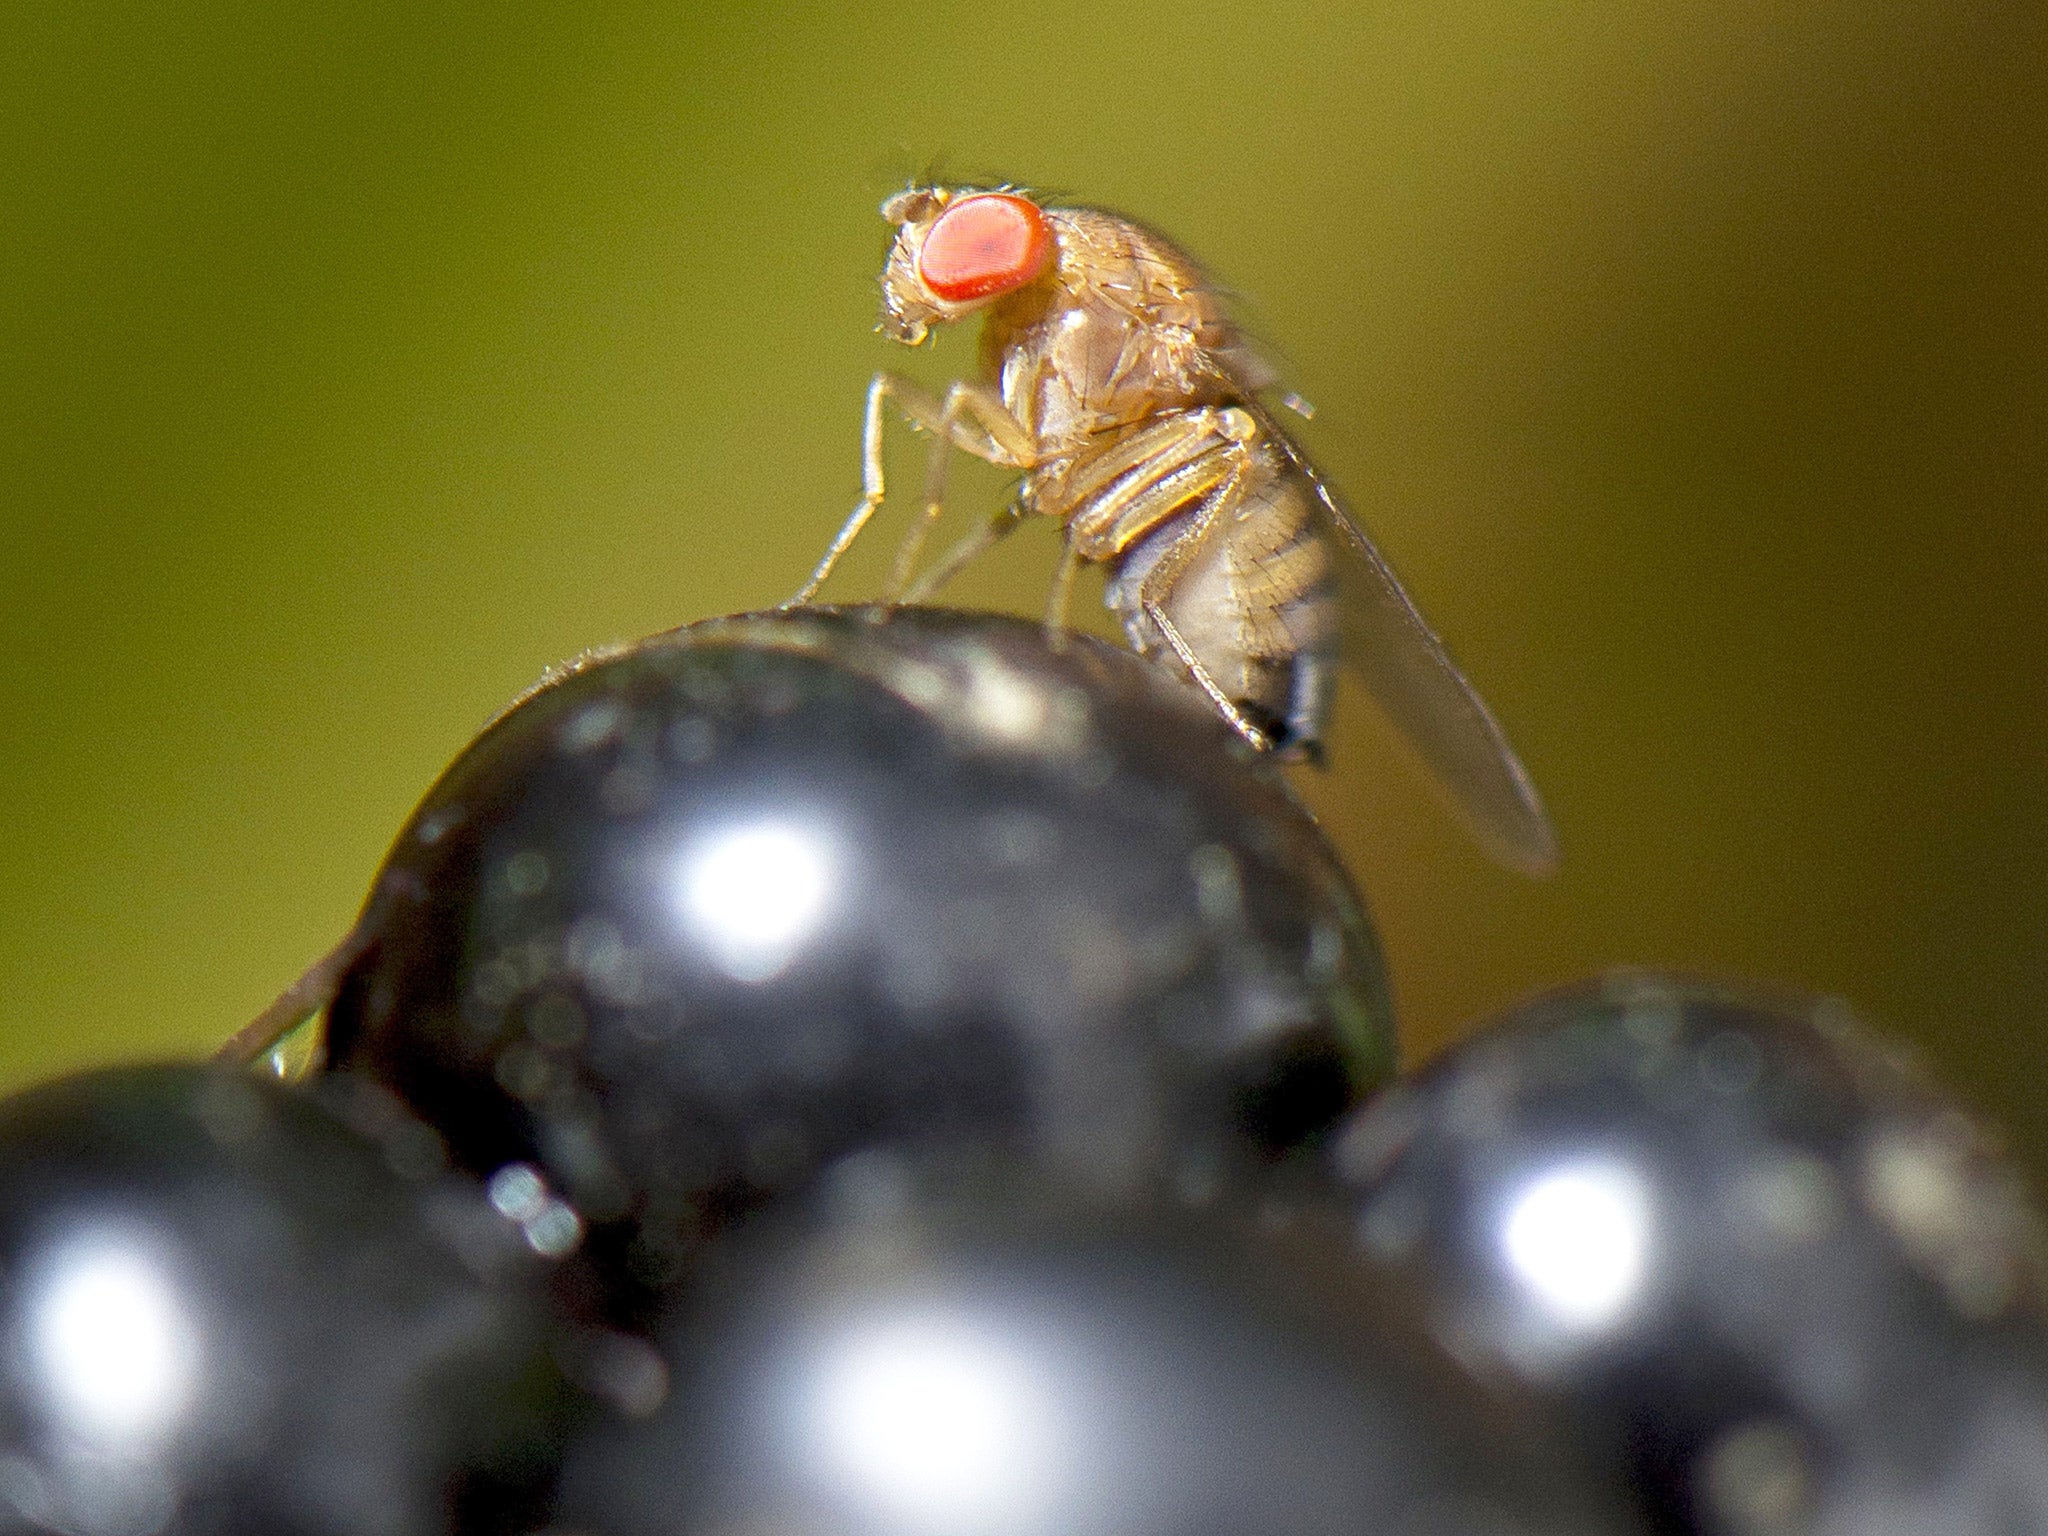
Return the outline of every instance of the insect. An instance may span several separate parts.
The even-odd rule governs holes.
[[[941,397],[888,370],[875,374],[866,397],[862,498],[790,606],[807,603],[884,500],[883,427],[889,405],[932,437],[921,514],[899,547],[885,597],[920,602],[1029,515],[1060,521],[1066,545],[1048,600],[1047,627],[1062,632],[1074,578],[1084,562],[1107,567],[1106,599],[1135,650],[1190,679],[1245,740],[1291,759],[1318,758],[1338,663],[1357,674],[1414,748],[1480,841],[1503,864],[1535,874],[1555,866],[1557,841],[1531,782],[1484,702],[1463,677],[1373,544],[1258,396],[1278,380],[1233,324],[1213,283],[1172,243],[1136,222],[1099,209],[1045,205],[1014,189],[914,186],[886,200],[881,214],[897,227],[881,278],[883,334],[914,347],[939,326],[982,315],[982,378],[955,382]],[[1020,472],[1016,497],[916,578],[918,559],[945,500],[948,467],[956,450]]]

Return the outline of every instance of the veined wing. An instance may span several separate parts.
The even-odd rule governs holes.
[[[1531,875],[1551,874],[1559,858],[1556,835],[1532,782],[1488,707],[1457,667],[1377,549],[1296,444],[1268,416],[1262,425],[1313,489],[1317,512],[1327,531],[1337,577],[1342,661],[1363,683],[1418,755],[1457,813],[1491,855],[1506,866]]]

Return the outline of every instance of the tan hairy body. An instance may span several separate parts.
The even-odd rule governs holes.
[[[1489,715],[1372,546],[1256,396],[1276,380],[1235,329],[1213,284],[1170,242],[1133,221],[1097,209],[1042,207],[1010,192],[912,188],[883,207],[899,229],[882,277],[884,334],[913,345],[934,325],[982,315],[982,378],[955,383],[941,399],[893,373],[878,373],[869,390],[863,499],[794,602],[807,601],[884,498],[880,436],[889,400],[934,437],[921,517],[899,550],[887,597],[920,601],[1025,516],[1050,516],[1063,526],[1066,551],[1048,602],[1048,626],[1062,629],[1074,573],[1085,562],[1108,569],[1107,599],[1135,648],[1191,681],[1246,740],[1293,757],[1318,753],[1340,659],[1364,678],[1498,858],[1535,871],[1555,861],[1554,837],[1526,776]],[[925,537],[942,509],[950,454],[957,449],[1020,472],[1017,499],[914,580]],[[945,220],[968,213],[994,223],[994,234],[960,256]]]

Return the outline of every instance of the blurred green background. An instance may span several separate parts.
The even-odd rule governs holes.
[[[389,836],[447,758],[544,665],[594,643],[782,598],[854,500],[861,389],[893,351],[872,334],[883,196],[935,162],[959,177],[1004,176],[1134,213],[1174,234],[1227,280],[1318,415],[1302,432],[1507,723],[1553,807],[1567,850],[1562,877],[1538,886],[1488,868],[1347,699],[1328,774],[1303,779],[1384,924],[1413,1060],[1515,995],[1622,961],[1751,974],[1841,992],[1905,1035],[2048,1169],[2048,532],[2048,15],[2039,4],[1802,0],[1563,4],[1398,0],[1372,7],[898,3],[774,10],[667,3],[316,5],[275,0],[79,3],[0,15],[0,1086],[125,1054],[201,1051],[243,1021],[345,928]],[[960,585],[960,598],[1036,612],[1055,546],[1038,528]],[[961,338],[908,364],[936,380],[971,365]],[[871,592],[887,534],[834,587]],[[967,473],[960,516],[1001,494],[997,476]]]

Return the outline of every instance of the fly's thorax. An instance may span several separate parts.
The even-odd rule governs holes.
[[[1009,324],[1006,316],[992,315],[985,357],[993,366],[1006,405],[1049,455],[1082,451],[1091,439],[1174,411],[1223,402],[1239,391],[1208,351],[1184,327],[1143,323],[1122,309],[1086,295],[1061,294],[1024,324]]]
[[[997,380],[1007,406],[1050,456],[1079,451],[1091,437],[1167,412],[1222,401],[1247,390],[1234,365],[1248,356],[1217,295],[1188,258],[1158,236],[1122,218],[1090,209],[1047,209],[1057,251],[1049,280],[989,306],[981,343],[985,375]]]
[[[1176,327],[1189,333],[1202,345],[1215,350],[1226,346],[1234,331],[1219,294],[1191,258],[1159,234],[1126,218],[1094,209],[1070,208],[1046,210],[1057,241],[1056,276],[1059,286],[1073,293],[1085,293],[1108,308],[1119,309],[1144,325]]]

